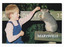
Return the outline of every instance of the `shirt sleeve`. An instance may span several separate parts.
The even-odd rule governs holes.
[[[18,38],[19,38],[19,35],[13,35],[13,25],[10,23],[8,23],[5,29],[6,35],[7,38],[9,42],[12,42]]]
[[[19,21],[20,25],[25,23],[30,20],[33,15],[35,11],[31,11],[26,17],[22,18],[19,19]]]

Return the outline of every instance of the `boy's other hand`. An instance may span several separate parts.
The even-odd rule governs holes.
[[[18,34],[21,36],[24,36],[24,31],[22,31]]]

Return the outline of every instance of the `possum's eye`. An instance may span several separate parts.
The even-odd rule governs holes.
[[[44,19],[44,16],[42,14],[41,18]]]
[[[43,15],[39,15],[41,19],[42,17],[43,19]]]

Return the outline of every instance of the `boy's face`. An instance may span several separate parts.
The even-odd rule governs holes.
[[[13,13],[12,18],[16,20],[20,19],[19,18],[19,12],[17,11]]]

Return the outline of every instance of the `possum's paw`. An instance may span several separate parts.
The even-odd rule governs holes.
[[[44,31],[47,32],[51,32],[56,33],[53,31]]]
[[[52,32],[50,31],[44,31],[47,32]]]
[[[53,32],[54,34],[59,32]]]

